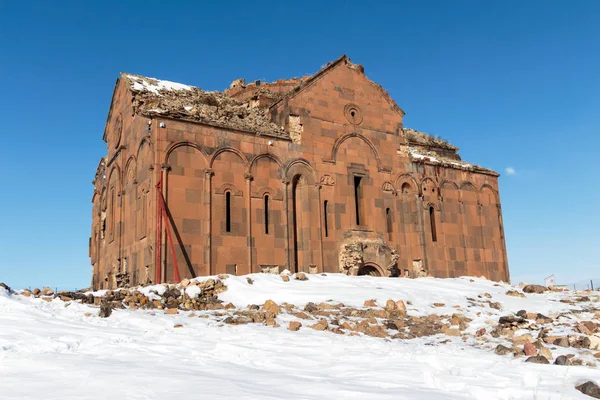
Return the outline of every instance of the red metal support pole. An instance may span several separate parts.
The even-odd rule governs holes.
[[[169,228],[167,212],[163,202],[163,213],[166,223],[165,227],[167,235],[170,250],[172,258],[173,258],[174,274],[174,279],[176,282],[180,282],[181,280],[179,272],[177,259],[176,257],[172,239],[171,233]]]
[[[170,252],[173,260],[174,272],[174,280],[177,282],[181,281],[178,265],[177,257],[176,256],[171,234],[169,227],[169,220],[167,212],[167,208],[161,190],[162,176],[159,184],[157,186],[157,195],[158,211],[160,215],[158,216],[159,220],[157,227],[159,234],[157,242],[157,245],[161,246],[162,228],[162,218],[164,217],[165,222],[165,226]],[[160,266],[160,262],[156,265],[159,265],[157,269],[157,277],[160,277]],[[157,254],[160,258],[161,253],[160,247]]]

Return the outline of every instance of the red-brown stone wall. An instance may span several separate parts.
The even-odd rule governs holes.
[[[153,149],[147,123],[148,119],[133,113],[131,107],[131,93],[119,80],[114,93],[105,133],[105,140],[107,144],[107,156],[102,160],[94,183],[95,187],[93,199],[92,234],[90,241],[90,251],[92,255],[93,275],[92,282],[95,288],[115,287],[118,274],[128,273],[131,281],[142,282],[154,279],[152,245],[154,239],[155,201],[153,188],[156,183],[154,173],[155,162]]]
[[[369,81],[359,69],[343,63],[311,80],[292,97],[274,105],[270,111],[274,121],[294,132],[291,138],[273,137],[172,119],[132,116],[130,92],[121,85],[117,86],[107,126],[108,157],[106,182],[97,178],[90,254],[94,268],[94,287],[112,287],[117,272],[127,273],[132,284],[155,281],[156,208],[157,182],[162,175],[162,190],[169,214],[161,233],[161,280],[174,280],[174,262],[168,243],[166,229],[171,232],[180,278],[221,273],[243,274],[264,271],[340,272],[340,250],[343,244],[353,240],[365,243],[364,262],[386,276],[390,249],[396,250],[400,275],[417,276],[424,274],[442,277],[480,274],[496,280],[509,280],[496,175],[410,161],[401,128],[403,113],[379,86]],[[114,117],[123,115],[122,145],[114,145]],[[98,239],[103,212],[107,212],[107,229],[113,229],[105,239]],[[359,199],[357,224],[356,192]]]

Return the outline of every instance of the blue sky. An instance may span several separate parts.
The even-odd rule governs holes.
[[[196,85],[205,89],[223,89],[235,78],[270,80],[312,74],[327,62],[344,53],[365,67],[367,76],[384,86],[407,113],[404,125],[439,135],[458,146],[463,159],[501,171],[500,188],[512,281],[540,281],[553,272],[564,283],[600,277],[600,224],[598,167],[600,111],[600,1],[444,1],[409,2],[309,1],[234,2],[84,1],[0,2],[0,133],[3,144],[0,148],[0,280],[17,287],[47,285],[72,288],[89,286],[91,269],[87,255],[91,218],[92,179],[99,160],[106,152],[102,136],[114,84],[120,70]]]

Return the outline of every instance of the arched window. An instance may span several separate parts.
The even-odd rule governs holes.
[[[324,203],[323,215],[324,221],[324,225],[325,237],[328,237],[328,200],[325,200]]]
[[[436,226],[434,208],[433,206],[430,206],[429,209],[430,220],[431,230],[432,241],[435,242],[437,241],[437,237]]]
[[[388,240],[392,241],[393,239],[392,234],[393,236],[393,225],[392,214],[390,208],[386,208],[386,225],[388,237]]]
[[[264,218],[265,234],[269,234],[269,196],[267,193],[264,197]]]
[[[226,207],[225,214],[226,214],[225,229],[226,232],[231,232],[231,192],[226,192],[225,197],[225,209]]]

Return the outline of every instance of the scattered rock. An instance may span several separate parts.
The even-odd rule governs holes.
[[[285,282],[289,282],[290,279],[288,275],[281,275],[281,279]]]
[[[476,331],[476,336],[478,337],[482,336],[486,334],[486,329],[484,328],[482,328]]]
[[[570,347],[570,345],[569,341],[567,337],[558,337],[560,338],[556,338],[552,344],[563,347]]]
[[[366,307],[377,307],[376,300],[372,299],[368,300],[366,300],[363,305]]]
[[[515,290],[508,290],[506,293],[506,295],[510,296],[515,297],[525,298],[526,296],[522,293],[519,292]]]
[[[303,319],[308,320],[312,319],[309,315],[304,312],[301,311],[294,314],[292,314],[298,318],[299,318]]]
[[[52,289],[48,287],[45,287],[41,290],[40,295],[45,296],[49,296],[54,295],[54,291]]]
[[[553,356],[551,351],[548,347],[542,346],[540,346],[539,349],[539,355],[544,356],[546,359],[551,360],[552,360]]]
[[[253,285],[254,281],[255,280],[253,280],[249,277],[246,278],[246,279],[248,283],[248,284]]]
[[[503,325],[513,325],[518,326],[516,325],[527,323],[527,320],[523,318],[512,316],[504,316],[499,318],[499,323]]]
[[[525,335],[521,335],[513,337],[512,341],[515,346],[519,346],[534,342],[534,338],[529,334],[523,334]]]
[[[190,280],[188,278],[184,278],[180,283],[181,286],[185,288],[186,287],[190,285]]]
[[[10,293],[11,292],[12,292],[11,288],[9,286],[2,282],[0,282],[0,287],[4,288],[4,289]]]
[[[542,364],[549,364],[549,361],[544,356],[538,355],[536,356],[532,356],[526,359],[525,362],[535,363]]]
[[[584,322],[580,322],[577,326],[577,329],[579,332],[589,336],[597,332],[598,328],[596,324],[594,322],[590,321],[582,321]]]
[[[112,313],[112,304],[107,302],[101,304],[99,313],[99,317],[104,318],[108,318]]]
[[[592,350],[600,350],[600,335],[596,334],[595,335],[591,335],[587,337],[590,343],[588,348]]]
[[[175,323],[174,328],[182,328],[183,326],[183,324],[176,324]]]
[[[28,290],[21,292],[21,296],[22,295],[26,297],[29,297],[33,294],[29,291]]]
[[[537,354],[537,349],[534,344],[530,343],[526,343],[523,347],[524,352],[526,356],[536,356]]]
[[[33,292],[34,296],[39,296],[41,292],[42,291],[38,288],[34,288]]]
[[[568,358],[564,355],[559,355],[555,360],[554,364],[557,365],[568,365],[569,363],[569,362]]]
[[[165,314],[171,315],[178,314],[179,314],[179,312],[177,308],[168,308],[165,312]]]
[[[499,344],[496,348],[495,350],[495,354],[500,355],[505,355],[511,353],[512,353],[512,349],[509,348],[503,345]]]
[[[397,310],[397,303],[394,301],[390,299],[391,300],[387,300],[385,308],[388,311],[393,311]]]
[[[539,285],[527,285],[522,288],[523,292],[528,293],[533,293],[540,294],[545,292],[549,290],[547,287]]]
[[[304,281],[308,280],[308,278],[304,272],[299,272],[295,274],[295,279],[297,280]]]
[[[273,301],[269,299],[263,304],[262,309],[266,311],[270,312],[274,314],[278,314],[281,310],[280,306],[276,303]]]
[[[294,321],[292,321],[289,323],[288,330],[293,331],[298,331],[302,325],[300,322]]]
[[[320,319],[316,324],[308,326],[314,330],[323,331],[327,329],[329,324],[328,324],[327,320],[324,319]]]
[[[442,330],[442,332],[448,336],[460,336],[461,334],[460,330],[456,328],[447,328]]]
[[[398,300],[396,303],[396,307],[398,311],[406,313],[406,306],[403,300]]]
[[[369,325],[364,329],[363,333],[369,336],[382,338],[388,336],[388,333],[385,327],[380,325]]]
[[[311,313],[317,312],[319,310],[317,306],[312,302],[309,302],[305,305],[304,310],[305,311]]]
[[[584,394],[594,398],[599,398],[600,400],[600,387],[595,383],[591,381],[588,381],[578,386],[576,386],[576,390],[577,390]]]
[[[443,307],[446,305],[443,303],[433,303],[433,307]]]

